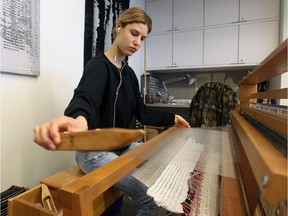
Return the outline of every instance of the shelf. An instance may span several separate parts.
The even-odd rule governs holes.
[[[250,71],[258,65],[255,63],[253,64],[239,64],[219,65],[212,65],[198,66],[184,67],[180,67],[174,66],[176,67],[155,68],[147,68],[147,72],[158,73],[166,73],[185,72],[205,72],[222,71],[220,72],[227,71],[236,71],[245,70]]]
[[[255,93],[250,95],[250,98],[267,99],[287,99],[287,96],[288,88],[283,88],[285,89],[270,90],[272,91],[261,92]]]

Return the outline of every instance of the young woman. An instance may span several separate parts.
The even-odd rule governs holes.
[[[64,115],[52,120],[49,122],[34,128],[34,141],[44,148],[51,150],[55,150],[60,141],[60,131],[71,131],[69,132],[83,131],[88,129],[117,127],[122,128],[129,128],[132,120],[135,116],[143,125],[165,126],[174,125],[181,127],[190,127],[188,122],[181,116],[166,112],[157,111],[145,106],[139,90],[139,86],[137,78],[132,68],[130,68],[127,61],[125,63],[125,57],[133,55],[141,46],[152,29],[152,22],[149,16],[140,8],[134,7],[125,11],[117,20],[113,31],[114,41],[110,49],[103,54],[92,58],[85,66],[82,77],[75,91],[72,99],[65,111]],[[158,208],[152,199],[146,195],[147,187],[130,175],[128,175],[114,185],[140,204],[140,209],[137,215],[157,215]],[[118,157],[133,148],[139,144],[134,143],[128,148],[110,152],[106,151],[76,152],[76,159],[79,166],[83,172],[87,173]]]

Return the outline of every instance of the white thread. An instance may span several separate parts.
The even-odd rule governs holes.
[[[201,154],[204,149],[203,145],[196,143],[194,139],[188,138],[185,144],[175,156],[162,173],[153,186],[148,189],[147,194],[152,197],[153,197],[156,204],[165,208],[170,211],[177,213],[183,213],[183,211],[181,203],[186,199],[188,188],[187,181],[189,178],[189,173],[193,171],[198,160]]]
[[[226,176],[232,178],[236,177],[234,173],[230,171],[230,164],[233,164],[233,159],[229,156],[232,151],[229,142],[228,133],[215,130],[196,128],[191,129],[184,129],[177,131],[177,136],[173,133],[163,138],[158,142],[166,146],[160,150],[151,157],[137,169],[132,174],[133,176],[149,187],[155,186],[155,190],[158,194],[156,200],[158,200],[158,205],[164,206],[178,206],[182,211],[177,213],[183,213],[183,208],[179,206],[186,198],[190,201],[191,211],[189,215],[217,215],[219,206],[219,194],[218,190],[219,186],[219,175]],[[197,161],[197,164],[195,168],[195,182],[189,180],[188,185],[186,181],[192,177],[190,177],[191,171],[186,179],[181,180],[178,178],[173,182],[171,175],[170,185],[174,184],[173,191],[165,194],[165,187],[169,187],[165,179],[161,179],[164,174],[164,169],[166,174],[170,175],[172,174],[174,168],[175,176],[181,175],[181,166],[187,169],[188,162],[179,163],[178,166],[171,166],[173,159],[177,157],[176,153],[180,151],[187,143],[192,141],[196,143],[201,143],[206,149],[198,155],[202,158],[196,160],[194,155],[196,151],[194,147],[191,147],[191,152],[187,158]],[[192,199],[186,197],[189,187],[196,190],[194,195],[191,197]],[[166,195],[170,201],[169,203],[165,203],[162,198],[166,199]],[[181,198],[182,189],[185,197]],[[184,187],[185,183],[187,186],[187,191]],[[184,161],[183,155],[180,159]],[[159,185],[156,187],[156,180]],[[166,209],[172,211],[170,207]],[[220,163],[223,159],[224,163]],[[174,200],[182,200],[178,202]]]

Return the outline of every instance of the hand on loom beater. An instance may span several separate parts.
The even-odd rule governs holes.
[[[56,150],[61,141],[60,132],[65,132],[63,131],[72,132],[86,131],[88,128],[86,119],[82,116],[78,116],[76,119],[69,117],[63,115],[48,122],[39,126],[37,126],[33,129],[34,133],[34,137],[33,141],[41,146],[46,149],[51,150]]]
[[[65,116],[61,116],[53,120],[40,126],[34,128],[34,142],[38,144],[44,148],[50,150],[107,150],[109,151],[123,148],[128,146],[133,141],[140,138],[145,134],[143,130],[126,129],[114,128],[110,128],[91,130],[87,130],[87,123],[84,117],[80,116],[75,119]]]

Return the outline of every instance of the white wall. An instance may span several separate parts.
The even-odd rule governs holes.
[[[41,45],[40,43],[41,74],[38,78],[5,74],[1,74],[1,107],[0,105],[1,116],[1,191],[5,190],[12,185],[31,187],[38,185],[40,180],[50,175],[75,163],[74,152],[56,152],[48,151],[40,147],[33,142],[33,127],[34,127],[62,114],[72,96],[73,92],[82,74],[83,64],[83,45],[85,1],[73,0],[40,0],[40,35]],[[143,49],[130,59],[129,63],[140,76],[144,72],[143,59]],[[144,8],[144,1],[131,0],[130,6],[139,6]]]
[[[53,152],[45,150],[33,143],[33,127],[46,121],[62,114],[72,95],[74,89],[82,73],[84,18],[84,1],[72,0],[41,0],[40,7],[40,54],[41,74],[38,78],[4,74],[1,74],[1,192],[13,184],[21,186],[31,187],[39,184],[39,180],[57,171],[74,163],[74,154],[71,152]]]

